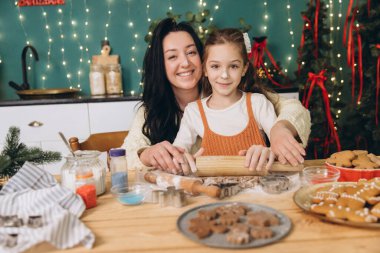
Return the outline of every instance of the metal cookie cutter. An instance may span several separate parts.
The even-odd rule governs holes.
[[[16,246],[17,244],[18,234],[6,234],[4,238],[4,239],[3,243],[5,247],[12,248]]]
[[[260,183],[264,191],[271,194],[278,194],[283,192],[289,190],[290,182],[289,178],[283,175],[268,175],[270,176],[261,177],[260,179]]]
[[[28,223],[27,222],[28,227],[35,228],[41,227],[43,226],[42,217],[43,216],[38,215],[36,216],[29,216]]]
[[[154,203],[158,203],[160,207],[170,206],[179,207],[186,205],[186,195],[183,189],[177,189],[176,190],[174,186],[169,186],[166,191],[162,190],[156,190],[152,192],[152,202]]]
[[[11,216],[3,216],[2,218],[2,222],[4,227],[19,227],[23,226],[23,220],[19,218],[18,217],[17,215],[13,215]]]

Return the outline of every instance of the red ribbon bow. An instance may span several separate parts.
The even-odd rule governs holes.
[[[251,60],[253,58],[252,62],[254,67],[256,68],[260,68],[261,67],[265,72],[268,79],[275,85],[283,88],[288,86],[290,85],[282,85],[275,81],[269,73],[265,66],[263,58],[264,56],[264,52],[266,53],[269,59],[274,67],[278,72],[280,74],[287,78],[283,73],[276,63],[276,62],[266,46],[267,44],[266,38],[260,42],[254,41],[253,44],[251,51],[248,55],[248,58]]]
[[[324,147],[327,148],[332,141],[333,143],[334,138],[335,140],[338,152],[339,151],[341,150],[341,146],[340,142],[339,137],[335,129],[334,123],[331,114],[329,99],[327,90],[326,89],[324,83],[327,79],[327,77],[323,75],[325,74],[326,70],[322,70],[317,74],[315,74],[311,72],[308,73],[308,78],[307,83],[311,82],[310,83],[310,85],[307,96],[305,97],[307,87],[305,87],[305,91],[302,104],[307,108],[309,107],[309,102],[315,85],[319,86],[322,92],[322,96],[324,101],[326,118],[327,118],[328,128],[328,134],[325,139]]]

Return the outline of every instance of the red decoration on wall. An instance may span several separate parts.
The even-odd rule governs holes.
[[[20,0],[18,1],[18,5],[19,7],[30,6],[34,6],[51,5],[63,5],[65,4],[65,0]]]
[[[290,85],[282,85],[277,82],[272,78],[267,69],[265,66],[263,58],[264,57],[264,53],[266,53],[270,61],[279,74],[287,78],[282,72],[281,70],[276,63],[276,62],[273,57],[269,50],[266,48],[267,42],[266,37],[256,37],[252,38],[254,39],[253,45],[251,51],[248,55],[248,58],[252,61],[254,68],[262,68],[265,72],[267,77],[273,84],[282,88]]]
[[[327,134],[323,144],[325,152],[325,156],[328,152],[329,144],[335,141],[338,151],[341,151],[341,146],[339,138],[335,128],[331,113],[329,99],[327,90],[326,90],[324,82],[325,82],[327,78],[324,74],[325,74],[326,70],[322,70],[317,74],[309,72],[307,82],[311,84],[308,88],[306,87],[302,103],[307,109],[309,106],[309,101],[311,97],[313,90],[316,84],[321,89],[322,95],[324,101],[325,111],[328,127],[328,134]],[[307,96],[306,93],[306,89],[308,89]]]

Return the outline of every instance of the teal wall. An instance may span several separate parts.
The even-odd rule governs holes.
[[[144,40],[149,26],[148,17],[152,20],[165,17],[170,5],[174,14],[183,14],[188,11],[199,12],[202,8],[196,0],[65,0],[65,5],[57,6],[20,7],[15,6],[15,2],[10,0],[0,0],[0,99],[13,99],[18,98],[14,90],[7,84],[11,80],[22,84],[21,57],[21,52],[27,41],[37,49],[40,59],[39,63],[27,56],[29,82],[33,88],[57,88],[80,87],[84,95],[90,93],[88,77],[89,66],[88,62],[92,55],[100,55],[100,42],[106,35],[110,41],[113,54],[120,55],[123,74],[123,87],[126,94],[133,92],[137,94],[141,91],[139,86],[140,78],[139,70],[142,66],[143,56],[147,45]],[[250,37],[268,35],[268,47],[277,61],[281,62],[282,66],[290,72],[296,69],[296,56],[303,25],[300,12],[305,9],[309,0],[267,0],[265,5],[263,0],[203,0],[214,19],[213,23],[219,27],[239,27],[239,18],[244,18],[247,23],[253,26],[249,33]],[[341,3],[337,0],[330,0],[334,17],[329,20],[337,26],[343,27],[345,12],[347,3]],[[335,31],[332,35],[337,46],[337,52],[341,52],[340,34]],[[290,36],[290,25],[295,34]],[[338,18],[339,11],[343,14],[342,18]],[[268,12],[268,20],[263,16]],[[288,23],[288,17],[292,18],[292,22]],[[267,26],[266,32],[261,28]],[[213,7],[218,4],[219,10]],[[129,26],[129,22],[133,22],[133,26]],[[289,3],[291,9],[286,9]],[[293,42],[295,47],[290,47]],[[23,17],[21,22],[19,16]],[[130,49],[135,46],[135,50]],[[292,59],[288,60],[289,55]],[[65,61],[66,65],[61,64]]]

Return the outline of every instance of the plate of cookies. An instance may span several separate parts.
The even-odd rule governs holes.
[[[370,228],[380,228],[380,178],[378,177],[370,180],[362,179],[357,182],[339,182],[319,184],[303,187],[296,192],[293,197],[294,202],[303,210],[323,220],[331,222],[350,226]]]
[[[365,150],[345,150],[339,152],[333,153],[326,161],[326,166],[332,168],[337,168],[340,172],[340,177],[337,181],[348,182],[355,182],[362,178],[367,179],[371,179],[375,177],[380,177],[380,157],[377,156]]]
[[[212,247],[223,248],[250,248],[259,247],[274,243],[285,237],[291,231],[292,225],[291,220],[284,214],[270,207],[250,203],[232,202],[219,202],[196,207],[187,211],[180,216],[177,221],[177,226],[180,232],[190,239],[198,243]]]

